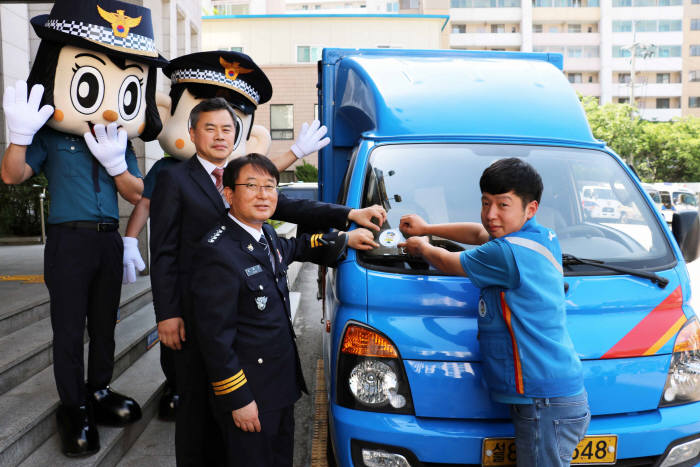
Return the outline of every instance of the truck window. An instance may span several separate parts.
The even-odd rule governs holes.
[[[522,157],[535,166],[543,178],[544,190],[536,218],[538,222],[554,230],[559,237],[563,252],[584,258],[600,260],[628,267],[650,269],[666,267],[675,261],[668,243],[652,210],[643,196],[641,187],[634,182],[613,157],[603,151],[533,146],[466,144],[396,144],[376,147],[370,155],[363,197],[363,206],[380,203],[387,210],[388,218],[382,230],[397,229],[402,215],[416,213],[431,223],[458,222],[480,222],[480,201],[479,178],[483,170],[495,160],[505,157]],[[375,250],[359,253],[358,258],[369,267],[407,272],[439,274],[431,266],[417,259],[409,257],[393,246],[382,246]],[[470,249],[476,246],[460,244],[433,237],[432,242],[451,251]],[[565,271],[571,274],[583,271],[599,274],[600,269],[576,265]]]

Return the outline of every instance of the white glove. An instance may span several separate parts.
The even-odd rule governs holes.
[[[124,248],[123,261],[123,284],[132,283],[136,281],[136,274],[135,270],[143,271],[145,268],[145,264],[138,249],[138,242],[137,238],[131,237],[123,237]]]
[[[106,126],[99,124],[94,125],[95,137],[89,132],[84,133],[84,137],[88,147],[94,156],[106,170],[110,176],[116,176],[126,171],[127,167],[125,155],[127,144],[127,133],[123,128],[118,130],[116,121]]]
[[[39,109],[44,90],[43,86],[39,84],[33,86],[28,100],[27,97],[27,83],[24,81],[17,81],[14,87],[6,87],[3,99],[3,107],[9,132],[9,138],[11,143],[26,146],[32,143],[33,137],[52,115],[54,111],[53,107],[49,105],[45,105]]]
[[[326,137],[324,138],[327,132],[326,126],[321,126],[319,120],[314,120],[310,127],[308,123],[304,122],[300,131],[297,139],[291,147],[291,150],[299,160],[307,155],[317,151],[321,149],[330,143],[330,138]]]

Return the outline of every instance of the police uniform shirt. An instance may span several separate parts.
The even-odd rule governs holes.
[[[177,158],[166,156],[155,162],[155,163],[148,172],[144,180],[144,189],[142,194],[142,198],[150,199],[154,191],[158,174],[161,170],[165,170],[181,162]]]
[[[47,223],[54,224],[75,221],[118,221],[119,215],[116,183],[90,151],[83,137],[57,131],[45,125],[36,134],[31,145],[27,147],[26,162],[37,175],[43,170],[48,180],[51,197],[51,206]],[[129,142],[126,151],[127,170],[134,176],[141,178],[134,152]]]

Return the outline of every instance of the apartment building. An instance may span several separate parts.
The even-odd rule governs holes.
[[[684,37],[682,52],[683,59],[682,82],[682,94],[681,103],[683,115],[692,115],[700,117],[700,0],[685,0],[684,7],[683,37]]]

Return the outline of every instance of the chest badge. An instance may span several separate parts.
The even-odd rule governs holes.
[[[485,317],[487,313],[487,309],[485,301],[484,302],[483,298],[479,300],[478,309],[479,316],[483,318]]]
[[[268,297],[266,296],[262,296],[260,297],[256,297],[255,300],[258,310],[262,311],[265,310]]]
[[[254,248],[252,244],[249,243],[246,248],[249,250],[247,251],[253,251]]]

